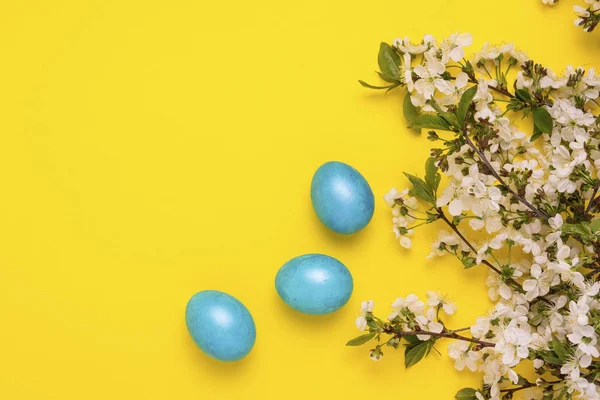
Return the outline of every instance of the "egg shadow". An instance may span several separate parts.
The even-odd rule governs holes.
[[[351,234],[341,234],[333,231],[323,224],[315,213],[311,203],[309,201],[308,206],[312,216],[310,220],[311,226],[306,230],[318,232],[319,238],[321,238],[328,243],[338,247],[347,248],[355,246],[359,246],[367,239],[375,214],[367,226],[358,232]]]
[[[308,332],[317,329],[325,331],[333,328],[347,322],[345,314],[342,310],[338,310],[329,314],[319,315],[312,315],[299,312],[295,310],[282,301],[276,291],[272,294],[273,301],[276,305],[276,310],[278,318],[288,327],[292,328],[297,332],[299,330]]]
[[[225,381],[238,380],[243,375],[248,374],[252,367],[253,351],[243,358],[237,361],[229,362],[220,361],[213,358],[204,353],[196,344],[191,337],[184,322],[180,330],[182,333],[182,345],[184,352],[189,357],[189,362],[197,368],[197,374],[199,378],[206,379],[224,380]]]

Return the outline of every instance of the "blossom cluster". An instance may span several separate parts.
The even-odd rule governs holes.
[[[392,45],[382,43],[379,54],[379,75],[387,85],[374,86],[361,81],[362,86],[389,90],[405,86],[404,113],[413,131],[425,132],[433,145],[423,178],[405,173],[411,185],[405,190],[392,189],[384,198],[393,212],[393,231],[402,246],[410,249],[416,228],[433,223],[445,225],[432,245],[430,257],[453,256],[466,268],[488,268],[489,274],[486,284],[493,307],[470,327],[453,330],[446,326],[439,314],[454,314],[456,306],[444,296],[429,291],[425,303],[413,295],[393,301],[391,314],[385,320],[373,315],[373,301],[364,302],[356,326],[364,333],[347,344],[377,343],[370,351],[371,359],[380,360],[386,347],[398,348],[404,343],[406,366],[413,365],[429,353],[441,338],[453,340],[448,350],[457,370],[467,369],[484,375],[481,388],[465,388],[456,395],[461,399],[511,399],[515,393],[528,391],[531,399],[600,399],[598,384],[600,380],[600,227],[600,124],[599,111],[600,79],[592,69],[571,68],[557,74],[533,61],[512,45],[486,46],[467,59],[464,48],[473,42],[469,34],[454,34],[438,43],[431,35],[416,44],[405,38],[395,40]],[[530,374],[519,375],[514,368],[525,360],[531,361]],[[533,120],[532,128],[522,129],[515,123],[526,117]]]
[[[577,17],[574,22],[575,25],[583,28],[586,32],[590,32],[594,30],[594,29],[600,21],[600,0],[585,0],[586,7],[579,5],[572,6]],[[560,0],[541,0],[546,5],[552,5],[556,4]]]

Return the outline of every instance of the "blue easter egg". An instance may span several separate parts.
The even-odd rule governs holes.
[[[347,303],[353,291],[353,278],[347,267],[335,258],[320,254],[308,254],[293,258],[284,264],[277,273],[275,281],[276,290],[285,303],[294,309],[307,314],[318,315],[327,314],[337,310]]]
[[[357,232],[364,228],[372,218],[374,211],[374,195],[369,185],[363,176],[351,166],[341,162],[332,161],[324,164],[318,168],[313,177],[311,185],[311,198],[314,210],[322,223],[335,232],[343,234],[349,234]]]
[[[235,361],[241,359],[251,351],[256,339],[256,330],[254,320],[246,307],[237,299],[223,292],[211,290],[206,290],[195,294],[189,301],[186,308],[186,324],[193,339],[200,349],[213,358],[223,361]]]

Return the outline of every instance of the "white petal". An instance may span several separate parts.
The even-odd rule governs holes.
[[[523,283],[523,289],[527,291],[531,291],[535,289],[537,285],[537,280],[533,280],[529,279],[530,280],[525,280]]]
[[[592,361],[592,357],[591,356],[586,354],[587,355],[583,355],[579,360],[579,365],[584,368],[588,368]]]
[[[461,47],[456,47],[450,51],[449,55],[452,60],[456,62],[460,61],[464,56],[464,49]]]
[[[473,230],[478,230],[484,227],[485,223],[485,221],[481,219],[477,218],[470,218],[469,220],[469,224]]]
[[[412,240],[406,236],[402,236],[400,239],[400,245],[405,248],[409,250],[412,246]]]
[[[518,375],[513,369],[509,369],[508,374],[508,376],[510,380],[513,384],[517,384],[519,379]]]
[[[457,74],[455,81],[455,86],[458,88],[463,88],[467,85],[468,81],[468,76],[466,73],[462,72],[461,72]]]
[[[431,322],[429,325],[429,330],[432,332],[439,333],[443,331],[443,326],[441,323],[437,322]]]
[[[436,79],[434,82],[436,88],[441,92],[448,95],[452,94],[454,91],[454,84],[449,81],[448,81],[441,79]]]
[[[456,305],[455,307],[454,303],[444,303],[442,308],[445,313],[449,315],[453,315],[454,314],[456,310]]]
[[[461,200],[459,199],[455,199],[450,202],[449,207],[449,213],[453,216],[457,216],[461,214],[463,210],[463,204]]]

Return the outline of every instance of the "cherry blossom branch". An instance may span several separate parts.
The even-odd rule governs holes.
[[[510,98],[514,98],[515,96],[507,90],[503,88],[494,86],[488,84],[488,89],[495,91],[500,94],[501,94]],[[469,77],[469,82],[477,85],[479,83],[476,79],[470,78]],[[454,77],[450,77],[450,80],[456,80],[456,78]]]
[[[515,96],[507,90],[502,88],[491,85],[488,84],[488,89],[495,91],[510,98],[514,98]],[[478,84],[478,81],[474,79],[472,79],[469,80],[471,83]]]
[[[438,207],[436,209],[440,217],[457,235],[476,255],[477,251],[475,248],[464,236],[458,229],[446,216],[442,209]],[[482,260],[482,263],[486,265],[496,273],[501,274],[500,270],[486,260]],[[518,283],[514,280],[512,281],[518,285]]]
[[[517,199],[523,204],[533,211],[538,217],[548,220],[550,218],[544,213],[535,207],[524,198],[512,190],[509,185],[505,182],[495,170],[491,164],[487,159],[482,151],[478,148],[474,144],[468,135],[466,128],[463,132],[463,134],[467,143],[478,155],[481,160],[488,168],[493,176],[499,181],[501,185],[505,187],[510,194]]]
[[[413,294],[395,300],[387,320],[374,317],[372,300],[361,303],[361,315],[354,321],[362,334],[348,343],[353,346],[373,340],[377,342],[368,355],[373,359],[380,360],[385,346],[397,349],[406,346],[405,366],[410,367],[428,355],[440,338],[457,340],[448,351],[457,369],[468,368],[488,375],[484,387],[460,389],[456,398],[512,398],[529,391],[542,392],[547,396],[589,397],[600,392],[600,363],[597,356],[584,360],[573,357],[575,349],[598,340],[594,294],[600,282],[600,234],[596,219],[600,209],[600,186],[597,148],[599,100],[587,98],[600,89],[600,79],[591,69],[570,68],[563,74],[555,74],[510,45],[484,47],[473,60],[464,59],[462,48],[473,40],[468,34],[456,33],[438,43],[429,36],[414,44],[408,38],[396,39],[393,46],[382,42],[378,59],[380,79],[392,85],[381,86],[363,85],[375,89],[388,89],[403,85],[409,90],[403,101],[404,114],[411,128],[430,129],[427,139],[437,143],[426,162],[424,178],[406,173],[411,185],[403,191],[392,188],[385,198],[392,209],[394,231],[402,247],[411,248],[412,226],[441,219],[444,225],[430,256],[452,254],[467,268],[479,265],[488,270],[493,288],[489,294],[495,306],[506,303],[519,308],[519,321],[510,313],[498,312],[488,316],[491,321],[479,320],[469,328],[449,329],[440,319],[440,313],[453,314],[456,308],[452,300],[439,293],[428,291],[426,303]],[[553,340],[548,347],[538,350],[536,334],[540,321],[556,310],[564,315],[566,302],[580,323],[586,318],[586,326],[571,335],[561,334],[572,329],[572,318],[555,319],[545,334]],[[486,213],[491,244],[478,244],[465,226],[466,218],[479,218],[480,210]],[[530,138],[528,134],[500,138],[502,129],[514,130],[513,117],[531,117],[536,128]],[[543,152],[529,153],[525,164],[520,162],[528,146],[552,146],[548,131],[562,137],[564,148],[553,149],[552,157]],[[515,373],[512,368],[530,359],[545,362],[535,372],[536,378],[527,380]],[[489,190],[482,202],[469,207],[461,197],[484,188],[472,168],[477,166]],[[543,187],[542,195],[524,189],[533,176]],[[572,273],[555,276],[554,260]],[[515,82],[507,78],[512,68],[520,68],[521,73]],[[472,114],[476,95],[478,114],[488,118],[479,122]],[[574,125],[584,139],[572,146]],[[439,207],[435,204],[441,189],[445,193]],[[519,263],[514,263],[511,251],[519,251]],[[491,348],[495,352],[492,364],[486,357]],[[590,339],[580,339],[584,330],[590,332]],[[600,6],[600,0],[586,0],[595,7]],[[578,286],[583,279],[586,287],[582,291]],[[435,131],[447,131],[450,138]],[[441,185],[443,172],[448,180]],[[574,380],[574,371],[582,379]],[[515,167],[507,168],[507,161]]]
[[[504,389],[499,392],[506,393],[513,393],[522,390],[537,386],[535,385],[537,384],[529,382],[521,386],[515,387],[516,388]]]
[[[450,330],[450,332],[456,333],[459,332],[470,330],[470,327],[467,327],[463,328]]]
[[[415,331],[399,331],[394,329],[384,328],[384,333],[391,335],[395,337],[400,338],[403,336],[426,335],[435,337],[453,339],[458,340],[465,341],[477,344],[482,347],[493,347],[497,344],[490,342],[484,341],[477,339],[459,335],[451,331],[446,330],[438,333],[434,332],[421,330]]]
[[[514,388],[506,389],[501,390],[502,393],[513,393],[522,390],[534,387],[540,387],[534,382],[529,382],[525,384]],[[557,381],[552,381],[543,383],[541,386],[548,386],[556,384],[562,383],[565,381],[559,380],[555,380]]]
[[[436,208],[439,216],[457,235],[476,255],[477,251],[475,248],[464,236],[452,222],[447,218],[445,214],[441,208]],[[502,276],[502,272],[492,264],[486,260],[482,260],[482,263],[498,274]],[[520,292],[524,292],[522,286],[516,281],[512,278],[508,278],[507,281],[514,285]],[[542,301],[548,304],[552,304],[551,301],[542,296],[539,297],[534,300]]]

